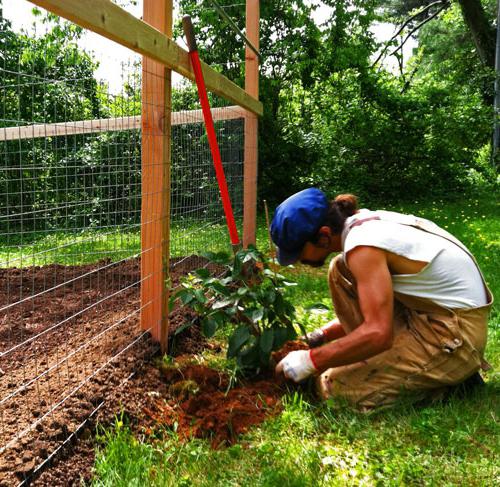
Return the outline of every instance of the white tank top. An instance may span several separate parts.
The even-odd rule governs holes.
[[[374,219],[352,227],[345,238],[343,249],[345,255],[357,246],[373,246],[410,259],[429,263],[417,274],[402,274],[392,275],[393,290],[402,294],[426,298],[444,307],[453,309],[478,307],[487,304],[487,294],[481,275],[476,265],[466,252],[449,240],[408,225],[382,219],[378,220]],[[356,221],[378,216],[382,218],[386,215],[396,215],[391,212],[360,210],[360,212],[347,219],[345,225],[350,225]]]

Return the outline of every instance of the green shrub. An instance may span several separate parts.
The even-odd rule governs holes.
[[[285,298],[284,289],[295,284],[271,269],[267,260],[256,248],[251,247],[236,253],[233,259],[224,254],[205,254],[211,261],[222,266],[224,271],[220,277],[213,277],[208,269],[202,268],[195,271],[182,280],[181,287],[173,293],[169,303],[171,308],[177,302],[194,310],[195,318],[177,329],[173,334],[177,334],[193,324],[199,324],[205,336],[212,337],[218,329],[226,327],[230,329],[227,352],[228,358],[236,358],[238,369],[247,374],[254,374],[269,366],[271,352],[280,348],[288,340],[294,339],[297,335],[293,323],[295,315],[294,306]]]

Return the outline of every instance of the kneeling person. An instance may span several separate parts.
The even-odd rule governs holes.
[[[283,266],[298,262],[320,267],[332,252],[341,252],[329,265],[328,280],[337,319],[314,333],[312,338],[319,346],[308,351],[291,352],[277,365],[277,372],[297,382],[316,374],[318,388],[322,397],[342,397],[363,411],[393,404],[402,394],[413,400],[422,399],[441,388],[461,383],[481,369],[487,334],[487,323],[492,297],[473,256],[460,241],[430,221],[393,212],[358,210],[356,196],[342,194],[330,203],[322,191],[311,187],[289,197],[276,210],[271,226],[272,239],[278,248],[278,260]]]

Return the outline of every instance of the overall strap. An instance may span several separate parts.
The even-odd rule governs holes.
[[[462,250],[471,258],[479,272],[489,300],[491,300],[491,293],[487,285],[483,274],[474,256],[464,244],[451,234],[434,223],[429,220],[411,215],[406,215],[388,211],[380,211],[376,212],[372,212],[372,216],[358,219],[354,219],[349,224],[345,225],[341,235],[342,249],[344,248],[345,241],[349,232],[355,227],[361,225],[366,222],[376,220],[387,221],[416,228],[427,233],[435,235],[445,239],[459,247]]]

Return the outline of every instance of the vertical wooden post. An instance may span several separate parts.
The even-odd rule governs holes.
[[[163,353],[166,349],[168,330],[168,295],[167,282],[169,277],[170,173],[171,141],[171,71],[162,64],[144,56],[142,74],[142,192],[141,225],[141,327],[146,330],[150,329],[154,339],[160,343]],[[144,0],[144,21],[172,38],[172,0]]]
[[[256,242],[257,183],[258,163],[258,120],[257,116],[247,110],[245,117],[244,169],[244,213],[243,244],[245,247]],[[247,45],[245,56],[246,60],[245,83],[245,91],[252,96],[258,99],[259,95],[259,63],[258,58],[254,52]],[[258,49],[260,33],[259,27],[260,13],[260,0],[246,0],[246,35],[250,42]]]

